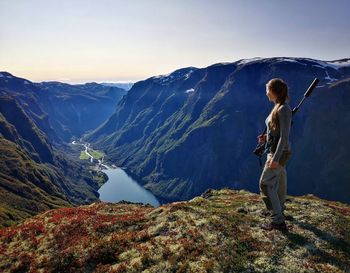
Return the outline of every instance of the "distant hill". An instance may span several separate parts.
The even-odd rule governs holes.
[[[108,86],[118,87],[123,89],[127,91],[129,91],[133,85],[135,83],[131,82],[124,82],[126,83],[122,82],[116,83],[107,82],[104,82],[100,83],[101,85]]]
[[[14,97],[6,96],[0,96],[0,227],[11,225],[27,217],[52,208],[85,204],[98,199],[98,186],[93,177],[82,165],[61,152],[51,145],[46,134],[40,130],[36,123],[23,109]]]
[[[125,91],[118,88],[107,87],[96,84],[89,84],[78,86],[65,85],[60,83],[44,83],[36,84],[24,79],[16,77],[6,72],[0,72],[0,227],[12,225],[25,218],[51,208],[73,206],[90,203],[97,200],[99,195],[97,191],[100,185],[94,177],[98,177],[98,173],[89,169],[78,157],[74,158],[69,146],[63,141],[73,136],[78,136],[100,123],[113,111],[115,104]],[[79,115],[84,115],[77,120]]]
[[[287,196],[287,213],[294,218],[287,222],[289,232],[282,232],[278,230],[266,231],[259,227],[268,220],[262,214],[264,207],[259,195],[243,191],[234,191],[230,189],[209,190],[189,201],[171,203],[156,208],[146,205],[123,203],[118,204],[99,202],[75,208],[65,208],[53,209],[26,220],[14,227],[0,229],[0,272],[32,272],[36,271],[57,272],[148,272],[152,273],[165,272],[325,272],[348,272],[350,267],[350,206],[337,202],[323,200],[311,195],[299,197]]]
[[[57,82],[48,82],[34,83],[22,78],[16,77],[7,72],[0,72],[0,94],[8,94],[16,97],[19,102],[28,114],[37,121],[41,118],[49,120],[51,128],[47,128],[47,122],[39,127],[46,132],[51,139],[57,141],[57,138],[67,142],[74,136],[79,137],[88,131],[93,130],[102,123],[114,112],[116,104],[127,92],[123,89],[116,87],[110,87],[94,83],[80,84],[74,85]],[[37,113],[37,112],[39,108],[43,112]]]
[[[219,188],[225,186],[258,192],[258,181],[261,171],[257,158],[252,152],[257,145],[257,135],[262,133],[265,125],[264,120],[274,105],[266,98],[265,85],[270,78],[281,77],[288,83],[292,109],[300,102],[307,88],[315,77],[320,78],[320,83],[310,98],[306,100],[295,117],[290,138],[293,154],[288,166],[288,191],[295,195],[313,193],[323,198],[350,202],[350,193],[348,184],[350,168],[349,162],[350,153],[347,137],[350,133],[348,123],[350,116],[350,59],[327,61],[304,58],[275,57],[244,59],[235,62],[219,63],[203,68],[188,67],[180,69],[166,75],[155,76],[135,83],[125,96],[119,101],[115,113],[104,123],[84,138],[97,147],[106,151],[110,160],[121,166],[125,167],[129,174],[134,176],[160,199],[171,201],[188,199],[201,193],[208,188]]]
[[[61,138],[67,141],[73,136],[79,137],[88,131],[94,129],[107,119],[114,112],[117,103],[127,92],[123,89],[116,87],[108,87],[95,83],[91,83],[76,85],[72,85],[55,82],[44,82],[36,84],[40,90],[40,98],[43,104],[43,107],[48,114],[56,131],[59,133]]]

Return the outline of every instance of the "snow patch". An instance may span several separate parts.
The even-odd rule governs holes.
[[[326,63],[330,65],[336,69],[338,69],[344,67],[350,67],[350,59],[343,59],[343,60],[327,61]]]
[[[323,79],[330,81],[326,84],[329,84],[334,81],[335,81],[339,80],[335,78],[331,78],[329,75],[327,70],[325,68],[326,77]]]
[[[192,73],[192,72],[196,70],[196,68],[191,68],[190,70],[182,69],[177,70],[167,74],[154,76],[150,78],[159,80],[160,83],[166,83],[171,81],[176,80],[183,78],[185,80],[189,78]]]
[[[324,69],[325,67],[318,64],[314,65],[311,66],[318,67]]]
[[[331,63],[326,62],[322,61],[313,61],[317,63],[318,64],[313,66],[318,66],[324,69],[328,67],[332,68],[337,70],[339,67]]]
[[[264,59],[260,57],[253,57],[255,58],[245,59],[240,60],[236,63],[239,65],[246,64],[260,60]]]
[[[312,62],[316,64],[312,64],[312,66],[317,67],[319,67],[323,69],[330,68],[337,70],[341,67],[350,66],[350,62],[349,60],[345,61],[324,61],[312,59],[306,58],[304,59]]]
[[[189,88],[191,89],[188,89],[184,92],[186,93],[190,93],[195,91],[194,88]]]
[[[297,60],[289,58],[279,58],[280,61],[284,61],[292,63],[295,63],[306,66],[308,65]]]
[[[187,80],[193,72],[195,70],[190,70],[186,75],[185,73],[184,80]]]
[[[284,58],[283,60],[289,62],[297,63],[299,64],[301,63],[296,60],[288,58]]]

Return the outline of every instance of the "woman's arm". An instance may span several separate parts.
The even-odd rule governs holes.
[[[279,160],[282,154],[282,152],[286,144],[287,143],[291,125],[292,115],[292,111],[289,106],[284,104],[285,105],[282,105],[278,112],[280,129],[280,135],[276,150],[271,160],[277,162],[279,162]]]

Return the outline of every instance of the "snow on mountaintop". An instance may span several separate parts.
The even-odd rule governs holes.
[[[326,61],[327,63],[331,63],[339,68],[340,67],[346,67],[350,66],[350,58],[346,58],[348,59],[342,59],[330,61]]]
[[[326,69],[327,67],[332,68],[337,70],[342,67],[350,66],[350,59],[345,59],[329,61],[320,60],[309,58],[291,58],[281,57],[283,58],[278,58],[282,61],[296,62],[301,64],[306,65],[306,64],[301,62],[306,61],[316,63],[311,66],[315,66]]]
[[[255,58],[243,59],[238,60],[240,61],[234,62],[239,65],[243,64],[247,64],[253,62],[261,60],[263,60],[263,58],[259,57],[253,57]]]
[[[188,79],[192,72],[198,69],[199,68],[193,67],[192,66],[190,67],[182,68],[174,71],[167,74],[159,75],[151,77],[150,79],[159,79],[161,84],[162,83],[168,82],[170,81],[179,79],[183,77],[184,77],[184,80]]]
[[[339,68],[346,67],[350,67],[350,58],[336,60],[328,61],[319,60],[310,58],[296,57],[275,57],[269,58],[253,57],[255,58],[246,59],[242,59],[236,62],[234,62],[238,65],[243,65],[259,61],[268,60],[274,60],[280,62],[286,62],[297,63],[303,65],[308,65],[303,62],[306,61],[315,63],[317,63],[312,66],[319,66],[320,68],[324,68],[329,67],[338,70]]]

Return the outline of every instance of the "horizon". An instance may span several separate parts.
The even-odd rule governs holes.
[[[68,81],[66,81],[70,79],[56,79],[40,81],[34,81],[28,78],[12,73],[9,71],[0,71],[0,73],[6,72],[16,77],[25,79],[30,81],[34,83],[51,82],[58,82],[72,85],[76,85],[92,83],[102,84],[104,83],[109,84],[107,83],[116,84],[135,84],[136,82],[145,80],[152,77],[158,76],[162,76],[170,74],[180,69],[189,67],[193,67],[197,69],[200,69],[205,68],[209,66],[217,64],[234,63],[240,61],[247,60],[251,60],[259,58],[260,59],[264,59],[281,58],[285,59],[292,58],[299,59],[297,58],[316,60],[318,61],[329,62],[337,61],[346,59],[350,61],[350,57],[346,57],[329,60],[324,60],[306,57],[295,56],[273,56],[271,57],[255,57],[239,59],[234,61],[228,62],[220,62],[209,64],[208,66],[200,67],[189,66],[185,67],[179,67],[169,72],[156,75],[153,75],[149,77],[140,79],[133,81],[129,81],[125,80],[117,81],[110,80],[100,81],[93,80],[81,81],[76,82]]]
[[[132,0],[126,3],[120,0],[86,1],[81,0],[54,2],[48,4],[45,0],[17,1],[0,0],[0,39],[2,46],[0,53],[0,69],[30,80],[34,82],[57,81],[73,84],[92,82],[136,82],[157,75],[163,75],[184,67],[191,66],[201,68],[217,63],[234,62],[241,59],[282,57],[299,58],[310,58],[320,60],[336,60],[349,57],[348,52],[350,22],[347,18],[350,2],[343,0],[338,0],[336,5],[323,0],[319,1],[314,0],[306,2],[299,0],[280,3],[276,0],[265,1],[249,0],[224,0],[214,3],[208,0],[177,1],[173,2]]]

